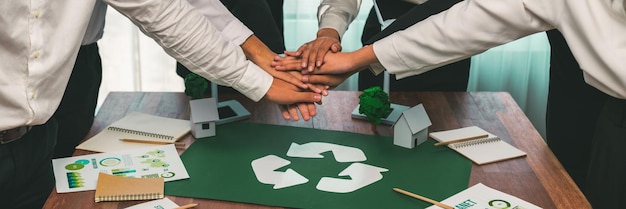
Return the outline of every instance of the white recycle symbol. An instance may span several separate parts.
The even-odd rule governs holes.
[[[310,142],[302,145],[292,143],[287,153],[288,157],[313,158],[324,158],[320,153],[331,151],[337,162],[352,162],[352,164],[338,174],[340,176],[350,176],[351,179],[345,179],[329,177],[322,177],[316,187],[319,190],[329,192],[342,193],[346,193],[355,191],[370,184],[377,182],[383,178],[381,172],[385,172],[389,170],[387,169],[361,163],[357,163],[367,160],[365,155],[359,148],[350,147],[328,143],[318,142]],[[266,184],[273,184],[275,189],[279,189],[306,183],[309,180],[292,169],[288,169],[284,172],[274,171],[289,164],[292,162],[274,155],[269,155],[253,160],[251,163],[252,168],[259,182]]]

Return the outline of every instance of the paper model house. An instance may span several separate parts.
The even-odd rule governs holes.
[[[190,101],[190,111],[191,131],[192,135],[196,138],[201,138],[215,136],[216,134],[216,123],[219,119],[219,113],[218,115],[217,104],[215,98],[206,98],[202,99],[196,99]]]
[[[403,112],[393,126],[394,134],[394,139],[393,137],[394,144],[400,146],[411,149],[420,144],[426,141],[428,136],[428,127],[432,125],[432,124],[422,104],[420,104],[404,111]]]

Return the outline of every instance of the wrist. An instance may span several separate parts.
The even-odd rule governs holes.
[[[351,56],[353,60],[354,66],[358,72],[369,67],[371,64],[378,63],[378,60],[375,55],[373,49],[372,45],[366,45],[360,49],[353,52],[353,56]]]
[[[337,40],[341,40],[340,39],[338,32],[336,30],[329,28],[321,28],[323,29],[319,29],[316,35],[317,38],[324,38],[322,37],[332,38]]]

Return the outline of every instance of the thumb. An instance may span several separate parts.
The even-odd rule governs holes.
[[[334,53],[338,52],[342,50],[342,48],[340,44],[333,44],[331,47],[331,51]]]

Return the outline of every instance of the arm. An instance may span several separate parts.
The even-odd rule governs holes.
[[[186,0],[211,22],[224,38],[235,44],[240,45],[243,50],[246,57],[248,59],[260,67],[274,77],[286,81],[303,89],[309,88],[317,93],[321,93],[320,89],[311,85],[307,85],[302,82],[300,76],[296,76],[287,72],[278,72],[269,64],[276,55],[261,41],[256,37],[250,29],[246,26],[225,7],[224,4],[217,0]],[[302,103],[298,105],[303,119],[309,120],[310,116],[314,116],[316,112],[314,104]],[[298,111],[294,108],[283,108],[283,116],[286,120],[290,119],[299,120]]]
[[[288,104],[299,102],[315,102],[318,95],[310,92],[295,92],[289,97],[280,95],[275,87],[280,83],[271,76],[257,66],[247,61],[243,52],[240,48],[223,39],[211,23],[185,1],[175,0],[104,0],[110,5],[126,16],[134,23],[147,35],[155,40],[170,55],[196,73],[212,81],[221,85],[231,86],[256,102],[265,96],[275,103]]]
[[[232,42],[237,45],[243,44],[249,37],[253,35],[253,32],[240,21],[218,0],[186,0],[190,4],[209,20],[225,39]]]
[[[503,0],[499,1],[479,0],[469,0],[460,2],[445,12],[435,15],[404,30],[400,31],[352,53],[335,53],[327,55],[325,64],[312,73],[320,75],[326,74],[337,75],[347,73],[353,73],[374,65],[381,65],[391,73],[396,73],[398,79],[422,73],[442,65],[457,61],[484,51],[492,47],[506,43],[524,36],[552,28],[548,21],[559,18],[550,16],[554,10],[554,5],[562,5],[558,3],[548,3],[540,1],[526,2],[536,4],[525,4],[520,0]],[[275,69],[282,70],[294,69],[293,63],[284,62],[282,66],[277,65]],[[380,73],[383,68],[379,68],[374,73]],[[319,77],[311,75],[309,79],[314,81],[313,77]]]
[[[553,27],[544,20],[549,17],[540,17],[541,13],[555,13],[551,5],[561,4],[540,1],[512,0],[491,1],[487,0],[466,0],[456,4],[449,9],[411,26],[405,30],[397,32],[374,43],[373,48],[376,56],[384,68],[399,79],[410,76],[420,74],[437,67],[457,61],[482,52],[493,47],[503,44],[534,33],[544,31]]]
[[[250,60],[274,77],[281,79],[298,86],[302,88],[306,88],[308,87],[297,78],[286,73],[277,72],[269,65],[274,56],[276,56],[270,49],[253,34],[253,32],[240,21],[218,0],[187,0],[194,8],[207,18],[220,34],[225,39],[237,45],[241,46],[245,54],[246,58]]]
[[[325,56],[328,51],[335,52],[341,51],[341,37],[345,32],[350,24],[355,18],[360,8],[361,0],[322,0],[318,9],[318,15],[319,29],[316,35],[317,39],[304,44],[294,53],[286,52],[287,55],[294,56],[302,56],[302,68],[308,68],[311,72],[315,66],[319,67],[323,62]]]

